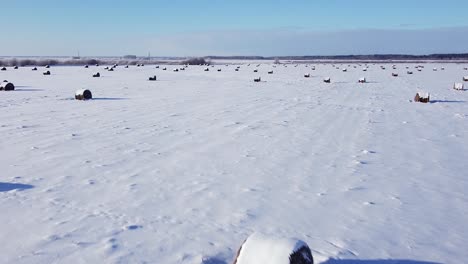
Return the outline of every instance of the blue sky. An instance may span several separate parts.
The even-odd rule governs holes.
[[[144,55],[150,52],[155,56],[249,55],[324,55],[347,54],[399,53],[425,54],[429,53],[468,52],[468,1],[456,0],[437,1],[431,0],[309,0],[271,1],[261,0],[251,1],[205,0],[140,1],[108,0],[66,0],[0,0],[2,23],[0,30],[7,40],[0,44],[0,55],[74,55],[79,50],[83,56],[105,56],[131,54]]]

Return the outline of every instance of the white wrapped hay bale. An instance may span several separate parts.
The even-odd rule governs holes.
[[[304,242],[300,240],[291,238],[291,239],[272,237],[266,236],[258,233],[254,233],[242,244],[237,254],[234,264],[312,264],[314,263],[311,251],[308,245]]]
[[[462,83],[454,83],[453,89],[458,90],[464,90],[464,84]]]
[[[0,90],[7,91],[11,91],[15,89],[15,88],[14,84],[5,80],[6,81],[1,82],[0,85]]]
[[[87,100],[92,99],[92,94],[90,90],[86,89],[79,89],[81,90],[77,90],[75,94],[75,99],[78,100]]]

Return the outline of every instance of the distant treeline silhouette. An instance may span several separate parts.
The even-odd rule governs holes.
[[[468,60],[468,53],[462,53],[460,54],[441,54],[419,55],[390,54],[357,55],[342,55],[320,56],[277,56],[273,57],[253,56],[207,56],[207,58],[215,60],[218,59],[227,59],[250,60],[277,60],[275,59],[284,60]]]

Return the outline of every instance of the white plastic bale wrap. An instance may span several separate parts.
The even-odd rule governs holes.
[[[281,238],[263,235],[264,234],[254,233],[243,243],[234,262],[236,264],[309,264],[313,264],[313,257],[309,246],[304,242],[300,240],[292,238]]]

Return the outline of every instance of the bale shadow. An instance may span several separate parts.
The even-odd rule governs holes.
[[[228,264],[227,262],[218,258],[207,258],[202,261],[202,264]]]
[[[366,260],[361,260],[341,259],[334,259],[332,258],[321,264],[443,264],[441,263],[426,261],[406,260],[390,259],[386,259]]]
[[[36,92],[40,91],[44,91],[43,89],[39,89],[27,88],[21,88],[21,86],[16,86],[15,91],[32,91]],[[17,89],[18,88],[20,89]]]
[[[13,190],[24,190],[34,188],[34,186],[32,185],[26,184],[12,183],[8,183],[0,182],[0,192],[7,192]]]
[[[108,100],[106,101],[121,100],[128,100],[128,98],[118,98],[104,97],[101,97],[97,98],[93,98],[90,100],[101,100],[105,101]]]
[[[432,100],[430,101],[431,105],[433,103],[464,103],[467,101],[455,100]]]

